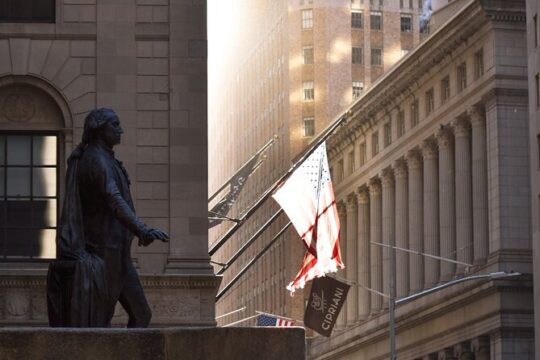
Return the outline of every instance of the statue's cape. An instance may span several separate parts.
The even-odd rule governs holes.
[[[57,259],[50,263],[47,279],[47,302],[50,327],[107,327],[107,305],[108,297],[104,261],[96,255],[88,253],[85,248],[83,217],[77,177],[78,163],[83,150],[77,147],[68,160],[68,167],[66,175],[66,189],[62,213],[58,227],[56,243]]]

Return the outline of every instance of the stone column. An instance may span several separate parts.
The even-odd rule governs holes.
[[[422,146],[422,153],[424,161],[423,181],[424,225],[424,252],[433,255],[439,255],[439,202],[438,179],[438,157],[436,144],[434,140],[430,138],[423,141]],[[424,257],[424,288],[428,288],[432,287],[438,283],[440,274],[439,261],[429,258]]]
[[[479,265],[484,264],[489,253],[488,222],[488,200],[487,177],[487,161],[486,130],[485,117],[478,107],[472,107],[468,112],[471,121],[472,129],[472,185],[473,219],[474,265]]]
[[[441,127],[437,133],[437,138],[439,150],[439,200],[440,208],[439,215],[440,237],[440,256],[445,258],[455,259],[456,255],[455,218],[455,180],[454,165],[453,142],[453,136],[450,130],[446,127]],[[441,260],[440,265],[441,270],[440,281],[448,281],[454,276],[456,264]]]
[[[376,243],[382,243],[382,206],[381,185],[379,179],[372,179],[369,184],[370,206],[370,241]],[[382,265],[382,249],[380,245],[370,244],[370,281],[371,285],[370,288],[382,292],[383,290]],[[371,294],[371,312],[376,313],[380,311],[382,306],[382,296],[372,293]]]
[[[369,193],[366,187],[362,187],[357,191],[358,213],[357,248],[358,268],[357,266],[358,272],[357,278],[359,284],[366,287],[370,287],[370,260],[369,256],[370,252],[370,220]],[[369,316],[370,308],[370,292],[361,287],[358,287],[358,315],[359,319],[365,319]]]
[[[395,200],[394,179],[392,170],[389,167],[382,172],[382,225],[382,237],[384,245],[395,246]],[[395,279],[395,274],[391,275],[391,249],[387,247],[383,247],[383,292],[386,294],[390,294],[390,281],[392,275]],[[388,298],[384,297],[383,300],[383,307],[388,308]]]
[[[471,349],[474,354],[475,358],[475,360],[490,360],[490,340],[489,336],[481,336],[471,341]]]
[[[456,240],[457,260],[465,263],[472,264],[473,260],[473,223],[472,200],[472,187],[470,131],[468,122],[462,119],[459,119],[454,122],[455,146],[455,164],[456,212]],[[457,265],[456,275],[463,275],[466,269],[464,265]]]
[[[357,211],[357,203],[355,194],[352,194],[347,197],[346,209],[347,215],[347,236],[346,271],[346,278],[353,283],[356,283],[358,279],[357,276],[357,225],[358,218]],[[346,320],[347,324],[353,324],[357,319],[357,291],[349,291],[346,301],[347,307],[347,311]]]
[[[394,168],[395,176],[395,200],[396,204],[395,225],[395,237],[396,247],[405,249],[409,249],[408,226],[408,189],[407,168],[405,160],[399,159],[395,164]],[[409,294],[409,253],[401,250],[396,250],[396,294],[397,298],[403,297]]]
[[[407,156],[408,176],[408,213],[409,227],[408,231],[409,249],[421,252],[424,252],[424,227],[423,198],[423,183],[422,160],[420,152],[416,149],[408,152]],[[409,261],[410,277],[409,281],[410,287],[410,294],[416,293],[422,290],[424,285],[424,257],[421,255],[409,254]]]
[[[337,203],[338,215],[340,223],[340,242],[342,257],[342,259],[346,259],[347,255],[347,216],[346,207],[344,202],[341,201]],[[343,306],[341,311],[336,322],[337,328],[342,329],[346,326],[347,312],[347,306]],[[345,266],[349,266],[346,263]]]

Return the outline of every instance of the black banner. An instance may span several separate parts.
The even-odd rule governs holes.
[[[315,331],[324,336],[330,337],[337,318],[345,301],[350,285],[344,283],[330,277],[315,278],[312,282],[312,286],[309,300],[304,315],[304,324]]]

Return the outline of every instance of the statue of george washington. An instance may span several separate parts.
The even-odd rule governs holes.
[[[168,242],[168,235],[163,231],[149,227],[136,216],[129,188],[130,184],[128,173],[120,161],[115,158],[113,147],[120,143],[123,132],[118,116],[111,108],[100,108],[89,113],[85,120],[82,141],[72,153],[68,160],[65,197],[57,237],[57,259],[50,264],[47,282],[47,301],[50,326],[83,327],[109,327],[115,307],[118,300],[129,315],[128,327],[147,327],[151,317],[151,312],[138,276],[132,262],[130,250],[133,237],[138,236],[140,246],[148,246],[156,239]]]

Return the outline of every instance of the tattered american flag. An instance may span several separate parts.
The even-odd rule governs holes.
[[[257,326],[264,327],[289,327],[294,325],[294,321],[292,320],[278,317],[267,314],[259,314],[257,318]]]
[[[278,202],[290,219],[296,230],[302,239],[307,250],[299,272],[287,288],[292,294],[296,289],[303,288],[308,281],[339,269],[344,268],[339,247],[339,233],[340,227],[336,204],[331,180],[326,152],[326,144],[322,143],[272,196]]]

